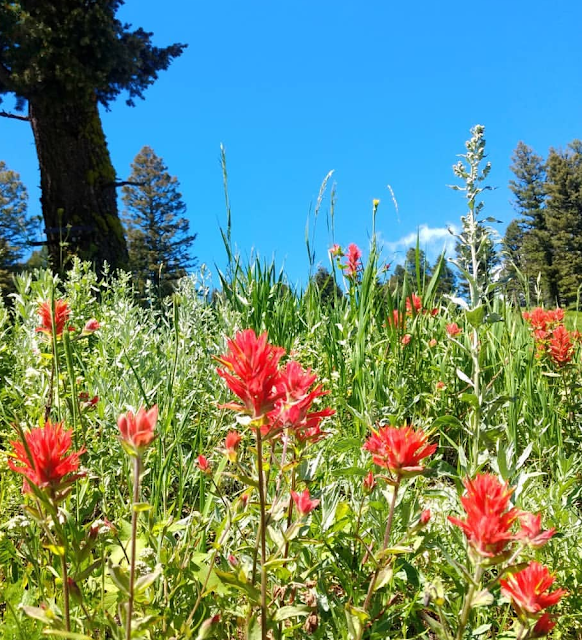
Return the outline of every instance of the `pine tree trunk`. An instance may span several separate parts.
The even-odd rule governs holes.
[[[118,213],[114,171],[108,151],[96,101],[56,103],[38,96],[29,98],[29,114],[39,160],[41,179],[41,202],[51,264],[56,271],[66,269],[73,254],[92,262],[100,273],[106,260],[113,269],[127,265],[127,246]]]

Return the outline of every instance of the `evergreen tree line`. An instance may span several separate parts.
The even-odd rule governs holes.
[[[178,179],[170,174],[163,160],[150,147],[144,146],[132,162],[130,176],[121,189],[123,206],[122,219],[129,256],[127,267],[132,273],[134,285],[140,294],[144,294],[149,286],[156,295],[165,296],[171,293],[177,280],[183,276],[194,266],[196,261],[191,252],[196,234],[191,234]],[[48,255],[46,246],[30,255],[32,247],[44,244],[36,241],[40,222],[27,214],[28,195],[19,174],[8,169],[4,162],[0,161],[0,288],[5,295],[12,289],[12,275],[29,267],[46,266]],[[64,244],[67,239],[65,228]]]
[[[520,141],[512,157],[512,171],[515,177],[509,183],[515,199],[514,205],[519,216],[508,225],[503,244],[505,259],[503,274],[508,282],[508,289],[517,299],[543,303],[549,305],[569,306],[577,303],[582,280],[582,141],[574,140],[563,150],[551,148],[546,159],[536,154],[534,150]]]

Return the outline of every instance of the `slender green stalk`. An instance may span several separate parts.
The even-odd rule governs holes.
[[[475,571],[472,582],[470,584],[464,600],[463,606],[459,621],[459,625],[455,636],[455,640],[462,640],[465,629],[467,625],[472,607],[472,602],[476,587],[480,583],[483,572],[483,568],[480,562],[475,566]]]
[[[61,568],[63,587],[63,606],[65,622],[66,631],[71,632],[70,618],[69,595],[68,575],[66,557],[63,549],[63,553],[61,555]]]
[[[266,564],[267,560],[266,553],[266,522],[264,474],[263,469],[263,453],[262,438],[259,427],[256,431],[257,440],[258,474],[259,495],[260,507],[260,535],[261,559],[261,640],[267,640],[267,573]]]
[[[129,594],[127,610],[126,633],[126,640],[131,640],[131,631],[134,600],[135,569],[136,561],[137,528],[138,514],[136,506],[139,502],[141,456],[134,456],[134,485],[132,509],[131,537],[130,558],[130,571]]]
[[[397,499],[401,480],[399,477],[394,485],[392,499],[390,505],[388,518],[384,534],[382,550],[383,551],[387,549],[389,543]],[[381,565],[379,565],[374,572],[371,579],[365,601],[363,607],[364,611],[368,612],[376,585],[377,579],[381,569]],[[358,639],[358,640],[362,637],[364,628],[363,626]]]

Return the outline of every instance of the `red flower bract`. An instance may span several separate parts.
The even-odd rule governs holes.
[[[556,365],[560,367],[570,362],[573,356],[574,348],[569,332],[563,325],[560,325],[554,329],[549,340],[548,351],[550,356]]]
[[[537,638],[543,637],[547,635],[556,625],[548,613],[544,613],[538,620],[535,624],[532,637]]]
[[[345,272],[347,277],[356,277],[358,273],[362,268],[361,264],[361,260],[362,252],[356,244],[353,243],[348,246],[348,250],[346,258]]]
[[[134,455],[141,455],[155,438],[154,431],[158,416],[158,408],[156,404],[148,411],[142,406],[135,416],[131,410],[118,417],[118,425],[120,432],[122,442],[128,452]]]
[[[281,398],[276,404],[275,409],[269,413],[269,422],[264,428],[264,433],[273,433],[284,428],[290,429],[300,442],[310,441],[315,442],[326,435],[320,428],[320,424],[323,418],[334,415],[335,411],[329,407],[318,411],[310,411],[315,399],[330,393],[322,389],[320,384],[311,389],[317,377],[310,369],[304,370],[298,362],[290,361],[280,373],[278,388]]]
[[[467,493],[460,499],[467,514],[466,521],[455,517],[448,518],[451,523],[461,528],[465,534],[469,543],[478,554],[493,561],[501,558],[509,542],[516,538],[511,531],[512,526],[519,514],[518,509],[508,509],[510,498],[513,490],[509,488],[508,483],[502,484],[497,477],[491,474],[478,474],[474,480],[467,478],[464,482]]]
[[[446,327],[446,331],[449,336],[454,337],[460,334],[461,330],[457,323],[453,322],[454,323],[447,324]]]
[[[217,373],[225,380],[228,387],[234,393],[243,401],[243,405],[230,403],[222,406],[250,414],[254,419],[261,418],[274,409],[276,403],[283,395],[283,390],[279,388],[280,378],[278,367],[279,361],[285,352],[284,348],[268,345],[266,332],[258,337],[252,329],[247,329],[237,334],[234,339],[227,340],[229,350],[227,354],[216,358],[226,369],[217,369]]]
[[[373,462],[377,465],[388,469],[396,475],[400,477],[415,475],[423,471],[424,467],[419,464],[421,460],[432,454],[436,450],[437,444],[427,444],[428,436],[422,431],[416,431],[409,426],[399,427],[388,426],[380,428],[378,432],[371,435],[364,445],[363,448],[371,453]]]
[[[291,491],[291,495],[294,502],[298,510],[301,515],[305,515],[309,513],[319,505],[320,501],[319,499],[310,499],[309,489],[305,489],[302,493]]]
[[[68,454],[72,441],[72,430],[64,430],[61,423],[52,423],[49,419],[43,427],[34,428],[24,434],[26,445],[20,441],[11,441],[16,461],[9,459],[8,464],[10,469],[25,476],[25,478],[40,489],[50,488],[56,490],[76,479],[78,475],[67,478],[68,475],[77,471],[80,463],[79,458],[84,449]],[[25,480],[24,490],[30,493],[30,488]]]
[[[503,595],[511,599],[518,615],[529,617],[535,616],[545,609],[559,602],[562,597],[568,593],[563,589],[558,589],[552,592],[548,591],[556,579],[550,574],[549,569],[533,560],[525,569],[511,575],[506,579],[500,579],[501,591]]]
[[[412,293],[406,300],[406,309],[409,314],[412,314],[413,310],[415,315],[421,313],[422,309],[422,299],[416,294]]]
[[[70,315],[70,310],[68,304],[65,300],[54,300],[54,328],[56,336],[61,336]],[[35,330],[52,336],[53,332],[53,309],[51,301],[44,301],[39,305],[38,312],[41,323],[39,327]]]
[[[523,540],[533,548],[540,548],[555,534],[555,527],[545,531],[541,531],[541,514],[535,515],[529,512],[520,512],[518,515],[521,527],[519,532],[516,535],[516,539]]]
[[[230,462],[235,462],[237,458],[237,453],[242,437],[237,431],[230,431],[227,435],[225,439],[225,452]]]

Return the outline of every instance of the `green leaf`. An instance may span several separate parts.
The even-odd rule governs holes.
[[[126,570],[118,564],[113,564],[110,560],[108,563],[108,572],[116,586],[124,593],[129,596],[129,577]]]
[[[475,593],[471,602],[471,607],[474,608],[474,607],[489,606],[494,603],[494,597],[487,589],[483,589],[481,592]]]
[[[81,633],[69,632],[61,630],[47,629],[43,631],[43,635],[51,636],[55,636],[65,638],[72,640],[93,640],[90,636],[85,635]]]
[[[284,606],[276,611],[273,617],[273,622],[280,622],[289,618],[299,616],[306,616],[311,612],[311,608],[306,605],[299,605],[295,606]]]
[[[148,587],[152,585],[157,578],[161,575],[162,571],[162,566],[158,564],[154,570],[154,571],[142,576],[135,582],[134,588],[135,594],[140,593],[145,591]]]
[[[221,581],[247,594],[250,600],[256,604],[259,604],[261,597],[259,589],[250,583],[241,571],[237,574],[230,572],[226,572],[215,568],[214,572]]]
[[[345,606],[345,611],[346,619],[350,640],[358,640],[361,636],[363,627],[369,616],[366,611],[353,606],[348,603]]]
[[[492,625],[489,622],[488,624],[484,624],[473,630],[472,635],[473,636],[479,636],[483,635],[488,632]]]
[[[482,304],[473,309],[464,311],[468,322],[475,328],[479,328],[483,323],[485,315],[485,309]]]
[[[138,513],[143,512],[149,511],[154,507],[148,503],[143,502],[141,503],[134,503],[132,506],[133,511]]]
[[[475,387],[474,383],[461,369],[457,368],[456,369],[456,374],[459,378],[459,379],[468,384],[471,388]]]

